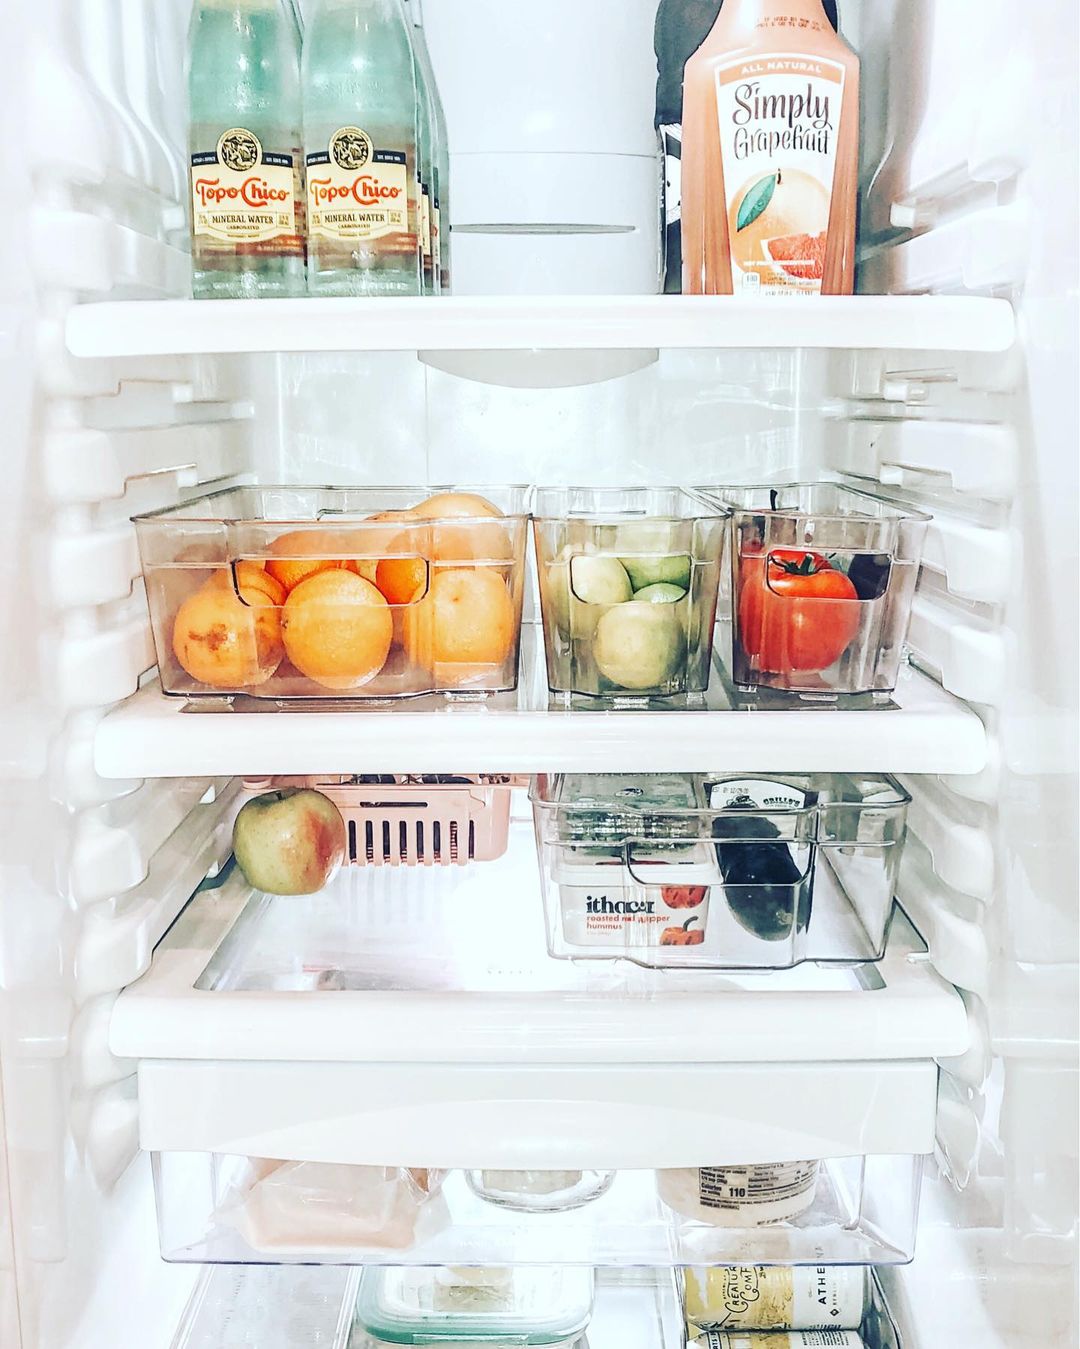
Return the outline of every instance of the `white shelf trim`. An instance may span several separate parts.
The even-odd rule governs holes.
[[[188,710],[184,699],[163,697],[157,682],[147,685],[104,718],[95,735],[95,769],[106,778],[296,774],[372,772],[701,771],[816,771],[973,774],[986,767],[987,749],[985,726],[971,709],[915,669],[903,669],[895,698],[897,708],[856,710],[800,705],[777,710],[570,710],[551,705],[546,686],[541,637],[528,625],[523,632],[521,681],[517,692],[477,702],[449,702],[439,697],[343,710],[241,712]],[[714,670],[712,698],[721,679]]]
[[[1016,337],[1014,312],[1006,300],[963,296],[881,296],[823,297],[791,303],[750,301],[732,297],[629,296],[567,297],[513,297],[314,299],[246,301],[135,301],[88,304],[72,308],[67,319],[67,346],[75,356],[96,358],[183,354],[366,351],[616,350],[758,348],[868,349],[997,352],[1008,350]]]

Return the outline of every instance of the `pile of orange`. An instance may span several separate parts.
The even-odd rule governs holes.
[[[506,578],[513,551],[505,526],[477,523],[503,514],[484,497],[446,492],[409,509],[371,515],[366,524],[385,522],[386,530],[293,530],[276,539],[269,561],[245,560],[217,572],[179,607],[173,630],[173,651],[184,670],[201,683],[223,690],[257,686],[269,680],[286,657],[297,671],[328,690],[345,691],[363,688],[383,670],[396,640],[414,668],[424,673],[431,687],[450,688],[476,682],[505,662],[513,648],[517,624],[516,607]],[[365,557],[348,556],[361,537]],[[428,523],[430,529],[405,531],[403,525]]]

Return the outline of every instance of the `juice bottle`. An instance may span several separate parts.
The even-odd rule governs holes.
[[[783,295],[849,294],[853,291],[858,155],[859,60],[832,28],[821,0],[726,0],[711,33],[685,67],[682,168],[683,290],[694,294]]]
[[[299,38],[285,0],[197,0],[192,14],[188,52],[191,175],[193,292],[196,298],[286,297],[305,293],[304,264]]]
[[[682,289],[681,162],[683,107],[683,79],[686,62],[700,46],[715,24],[723,0],[660,0],[655,24],[654,45],[657,58],[658,75],[654,124],[660,137],[665,169],[664,225],[665,293],[679,293]],[[836,0],[824,0],[825,11],[834,30],[838,27]]]
[[[419,180],[417,172],[417,95],[411,29],[401,0],[318,0],[308,13],[303,56],[304,137],[308,175],[308,286],[312,295],[372,296],[421,294],[422,280],[419,234]]]

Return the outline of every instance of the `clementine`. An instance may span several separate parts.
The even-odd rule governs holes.
[[[282,614],[281,627],[285,650],[291,663],[303,674],[327,688],[338,690],[358,689],[375,677],[386,662],[393,636],[392,613],[384,597],[374,585],[352,571],[340,568],[316,573],[299,582],[289,594]]]
[[[206,584],[236,591],[237,586],[242,591],[245,587],[262,591],[276,607],[283,604],[287,593],[284,585],[264,569],[264,564],[256,560],[244,559],[235,563],[235,581],[233,568],[226,567],[215,572]]]
[[[496,572],[480,568],[434,571],[427,594],[404,610],[403,641],[407,656],[415,664],[433,673],[437,686],[455,687],[493,674],[491,667],[503,665],[513,648],[516,625],[515,606],[504,579]]]
[[[508,526],[481,523],[487,519],[503,519],[503,512],[487,499],[474,493],[437,493],[413,509],[417,519],[438,521],[461,520],[457,525],[439,523],[432,533],[433,560],[451,563],[478,561],[509,561],[513,551]]]
[[[266,561],[266,572],[275,579],[289,592],[305,579],[320,572],[343,568],[346,564],[338,554],[343,540],[331,530],[293,530],[282,535],[272,544],[275,556]]]
[[[230,584],[222,584],[215,576],[182,604],[174,621],[172,642],[174,654],[182,667],[191,677],[214,688],[229,690],[265,683],[275,672],[283,657],[281,622],[273,600],[263,590],[241,584],[239,598]]]

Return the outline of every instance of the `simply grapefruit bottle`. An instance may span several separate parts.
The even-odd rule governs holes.
[[[305,293],[301,148],[300,41],[286,0],[197,0],[192,13],[188,50],[191,176],[193,292],[196,298],[288,297]]]
[[[312,295],[372,296],[420,295],[422,287],[417,159],[417,93],[410,25],[401,0],[317,0],[306,26],[303,59],[304,134],[308,181],[308,284]]]
[[[849,294],[853,291],[858,162],[859,60],[830,24],[821,0],[726,0],[712,31],[685,67],[682,169],[683,292],[753,296]]]

